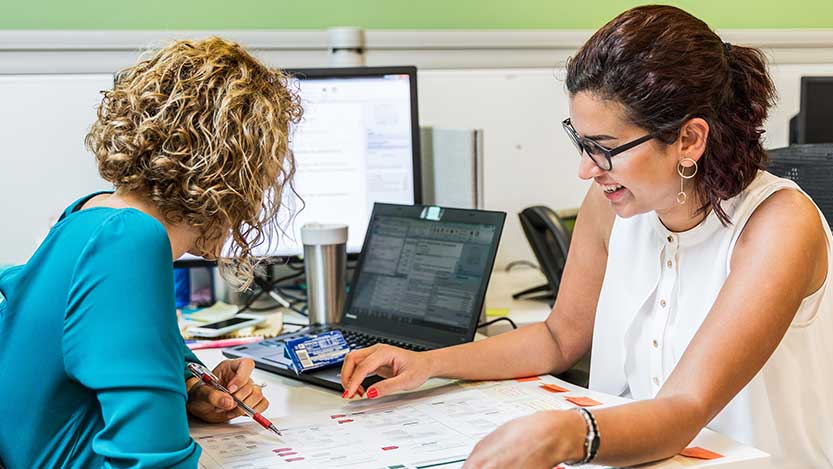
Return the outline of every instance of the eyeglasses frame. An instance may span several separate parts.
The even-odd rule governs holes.
[[[594,140],[582,137],[575,130],[571,123],[571,119],[569,117],[562,121],[562,126],[570,138],[573,143],[582,155],[586,152],[592,161],[601,169],[605,171],[612,171],[612,158],[617,155],[623,152],[633,148],[656,137],[656,134],[651,133],[611,149],[606,147]],[[600,151],[605,157],[607,163],[607,167],[605,167],[597,161],[592,152],[587,148],[591,146]]]

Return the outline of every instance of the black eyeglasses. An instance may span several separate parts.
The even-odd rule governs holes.
[[[612,157],[650,140],[656,136],[653,134],[649,134],[632,141],[611,149],[610,150],[594,140],[579,136],[572,125],[569,117],[561,123],[564,129],[579,152],[580,156],[586,152],[593,162],[600,168],[609,172],[612,168]]]

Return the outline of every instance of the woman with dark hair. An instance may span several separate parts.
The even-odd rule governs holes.
[[[546,322],[470,344],[420,354],[380,345],[349,354],[341,372],[347,398],[358,393],[363,378],[374,371],[389,378],[366,390],[370,398],[418,386],[431,376],[471,379],[502,379],[565,371],[592,348],[590,388],[632,398],[632,403],[604,409],[541,412],[507,423],[485,438],[467,460],[466,467],[551,467],[563,461],[628,466],[672,456],[684,448],[704,426],[772,453],[774,467],[833,468],[833,405],[826,392],[833,387],[833,370],[826,361],[833,353],[833,293],[829,286],[831,232],[816,206],[793,182],[767,174],[761,128],[776,94],[761,51],[724,43],[706,24],[678,8],[648,5],[626,11],[597,31],[567,64],[570,117],[562,125],[581,155],[579,177],[593,181],[580,210],[557,302]]]

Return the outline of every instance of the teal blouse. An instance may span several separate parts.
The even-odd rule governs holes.
[[[198,361],[185,346],[178,329],[174,304],[172,255],[166,230],[156,219],[137,210],[99,207],[78,210],[93,194],[71,204],[26,265],[15,267],[0,273],[0,291],[6,300],[0,304],[0,466],[10,468],[59,467],[196,467],[201,449],[189,436],[186,412],[185,361]]]

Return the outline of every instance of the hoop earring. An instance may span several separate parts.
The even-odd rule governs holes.
[[[686,203],[687,199],[687,195],[684,191],[683,184],[685,180],[693,178],[697,174],[698,170],[698,166],[697,161],[690,158],[685,158],[678,162],[677,171],[680,177],[680,191],[676,197],[678,204],[682,205]],[[689,161],[694,165],[690,166],[694,168],[692,173],[688,175],[685,174],[686,167],[682,165],[682,161]]]

